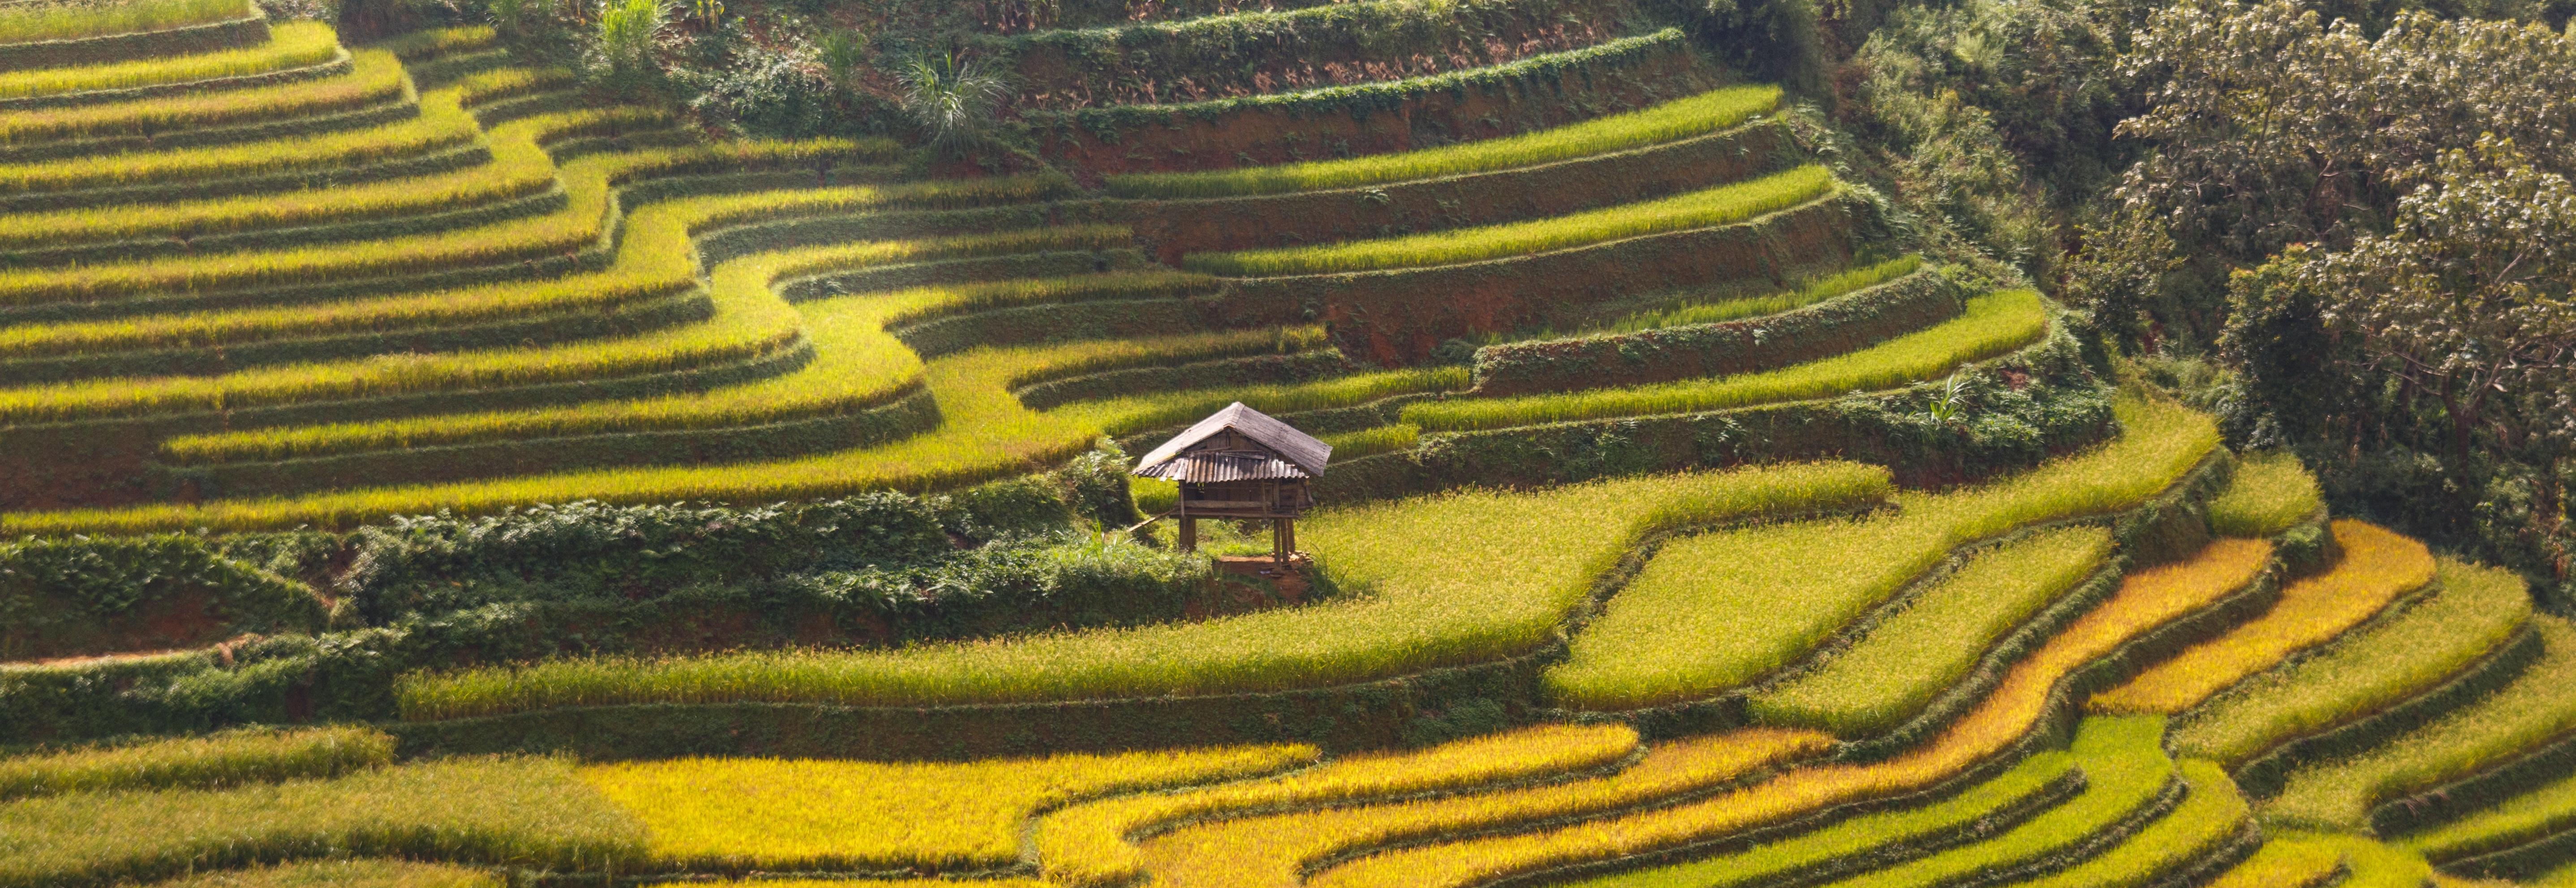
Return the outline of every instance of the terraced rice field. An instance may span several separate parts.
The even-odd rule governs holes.
[[[2576,626],[2534,609],[2521,579],[2330,511],[2296,456],[2230,453],[2213,418],[2133,380],[2099,376],[2056,302],[1886,226],[1775,86],[1742,82],[1646,6],[1384,0],[1189,14],[1178,6],[980,40],[1060,88],[1024,110],[1041,168],[970,176],[895,138],[720,139],[673,108],[603,96],[483,26],[445,27],[352,46],[321,22],[268,20],[237,0],[143,0],[0,11],[0,48],[221,25],[231,44],[0,70],[0,531],[65,539],[246,540],[237,574],[300,592],[320,635],[261,630],[206,647],[0,664],[0,717],[57,725],[100,698],[177,728],[68,730],[0,750],[0,886],[488,888],[526,884],[1088,888],[2404,886],[2576,880]],[[763,504],[897,491],[924,496],[923,538],[943,555],[1008,548],[949,518],[1118,443],[1128,454],[1237,401],[1332,444],[1325,502],[1297,530],[1312,566],[1231,587],[1256,602],[1103,624],[1054,613],[1008,632],[848,638],[800,625],[785,648],[710,643],[742,621],[706,590],[654,645],[597,643],[636,627],[607,616],[497,654],[440,647],[456,625],[542,627],[525,601],[370,623],[360,582],[395,568],[336,549],[318,589],[271,557],[334,530],[391,539],[449,518],[561,502]],[[1207,98],[1122,104],[1138,86],[1045,67],[1061,48],[1277,33],[1305,27]],[[1353,22],[1475,21],[1529,33],[1335,86],[1288,80],[1297,52],[1365,54]],[[988,590],[942,587],[901,599],[885,625]],[[1142,483],[1094,496],[1160,513],[1178,492]],[[845,598],[884,593],[873,565],[839,565]],[[1404,109],[1403,131],[1345,112],[1344,101]]]

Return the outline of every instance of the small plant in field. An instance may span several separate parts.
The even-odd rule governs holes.
[[[1004,76],[988,72],[952,51],[944,54],[927,54],[914,58],[898,72],[902,106],[915,120],[933,147],[958,152],[982,141],[996,118],[999,106],[1010,94],[1010,86]]]
[[[866,56],[866,39],[860,35],[845,31],[837,31],[824,36],[820,48],[820,61],[824,65],[830,83],[837,90],[849,90],[860,66],[864,63]]]
[[[1954,371],[1945,381],[1935,388],[1932,399],[1927,406],[1927,415],[1935,424],[1948,425],[1963,417],[1968,407],[1969,380],[1963,371]]]
[[[657,35],[669,16],[670,9],[663,0],[603,0],[598,25],[599,51],[612,73],[631,75],[651,68]]]
[[[712,31],[722,23],[725,13],[724,0],[692,0],[691,9],[693,17],[702,28]]]

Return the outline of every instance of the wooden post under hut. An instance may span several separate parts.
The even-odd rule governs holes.
[[[1237,402],[1193,426],[1145,455],[1130,474],[1176,481],[1180,497],[1172,513],[1179,521],[1179,547],[1184,551],[1195,551],[1197,518],[1269,520],[1272,525],[1274,559],[1284,565],[1296,554],[1295,520],[1314,505],[1309,483],[1324,472],[1332,447],[1276,419]]]

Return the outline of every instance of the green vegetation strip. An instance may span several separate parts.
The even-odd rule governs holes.
[[[1199,198],[1256,195],[1356,187],[1531,166],[1689,138],[1731,127],[1776,108],[1782,92],[1777,86],[1755,85],[1725,88],[1635,111],[1526,134],[1407,152],[1264,167],[1199,172],[1114,175],[1107,179],[1108,191],[1115,196],[1147,198]]]
[[[1968,845],[1829,884],[1834,888],[1930,888],[2036,863],[2075,848],[2098,834],[2122,824],[2158,802],[2176,776],[2176,767],[2159,746],[2165,720],[2152,717],[2088,718],[2078,727],[2071,753],[2088,780],[2083,792],[2063,805],[1988,840]]]
[[[2112,536],[2106,528],[2082,527],[2040,533],[1985,553],[1875,627],[1869,634],[1819,670],[1748,699],[1749,709],[1758,722],[1822,728],[1844,737],[1867,736],[1892,729],[1922,712],[1932,699],[1967,675],[1990,645],[2092,575],[2111,554]]]
[[[2218,432],[2209,418],[2182,406],[2132,396],[2114,405],[2125,433],[2110,445],[2004,480],[1949,493],[1900,493],[1896,514],[1756,527],[1688,538],[1669,543],[1572,643],[1569,658],[1544,674],[1545,691],[1562,705],[1595,710],[1632,709],[1717,696],[1787,665],[1966,545],[2042,521],[2110,513],[2142,504],[2178,481],[2218,446]]]
[[[2544,655],[2510,685],[2434,723],[2400,736],[2363,754],[2302,769],[2289,777],[2280,796],[2266,806],[2267,820],[2351,830],[2367,826],[2370,809],[2382,801],[2476,773],[2536,748],[2576,728],[2576,696],[2564,692],[2576,683],[2576,628],[2557,618],[2537,615],[2532,619],[2544,642]]]
[[[329,23],[304,21],[273,25],[270,42],[260,46],[164,59],[147,59],[97,65],[0,73],[0,99],[60,96],[73,93],[167,85],[268,73],[320,65],[339,57],[342,50]]]
[[[2248,804],[2219,765],[2202,760],[2184,760],[2178,767],[2188,793],[2182,802],[2157,821],[2134,834],[2115,847],[2080,864],[2048,876],[2014,884],[2016,888],[2132,888],[2153,883],[2236,840],[2251,821]]]
[[[2471,816],[2403,839],[2401,845],[2432,860],[2448,861],[2498,851],[2576,827],[2576,778],[2567,778],[2515,796]]]
[[[69,138],[138,135],[160,137],[173,130],[281,120],[297,116],[342,111],[405,97],[404,69],[391,53],[375,50],[353,51],[351,71],[345,76],[243,90],[185,95],[128,102],[0,113],[0,144],[19,145]]]
[[[2440,591],[2403,612],[2359,631],[2306,658],[2250,678],[2179,720],[2173,742],[2179,754],[2239,764],[2270,748],[2364,718],[2432,688],[2475,663],[2523,627],[2532,611],[2522,580],[2511,572],[2444,561],[2438,569]]]
[[[1791,289],[1767,295],[1709,303],[1693,303],[1662,310],[1631,315],[1591,332],[1615,334],[1715,323],[1786,312],[1910,275],[1923,267],[1922,256],[1910,254],[1895,259],[1808,280]]]
[[[2003,291],[1971,299],[1962,317],[1855,352],[1772,371],[1626,388],[1504,398],[1465,398],[1409,405],[1401,417],[1427,431],[1464,431],[1627,416],[1711,411],[1755,404],[1835,396],[1936,378],[1963,364],[2000,355],[2034,342],[2046,333],[2049,312],[2042,298],[2032,291]]]
[[[527,758],[465,758],[377,769],[333,780],[299,781],[227,790],[78,793],[0,803],[0,887],[21,888],[108,885],[281,860],[342,854],[419,858],[573,871],[616,869],[643,858],[645,830],[578,777],[567,760]]]
[[[902,651],[757,653],[656,661],[617,659],[565,661],[407,677],[397,690],[404,718],[422,721],[579,705],[756,701],[857,705],[933,705],[978,702],[1020,702],[1283,690],[1385,678],[1434,667],[1484,662],[1528,652],[1545,643],[1601,576],[1646,535],[1669,528],[1874,503],[1891,489],[1885,469],[1828,462],[1739,472],[1682,474],[1595,483],[1531,493],[1467,492],[1319,513],[1301,527],[1301,539],[1339,587],[1361,593],[1335,603],[1186,624],[909,648]]]
[[[1463,263],[1571,248],[1644,235],[1731,224],[1805,203],[1828,194],[1836,185],[1824,167],[1811,165],[1745,182],[1729,184],[1667,198],[1530,221],[1337,244],[1190,255],[1183,259],[1185,269],[1232,276],[1256,276],[1335,273]]]
[[[0,758],[0,799],[117,789],[201,788],[311,777],[328,777],[356,769],[386,764],[393,760],[394,740],[381,732],[358,726],[289,730],[248,729],[203,737],[166,739]]]
[[[2311,518],[2325,507],[2316,481],[2294,454],[2284,451],[2269,451],[2248,455],[2240,460],[2230,487],[2208,505],[2211,528],[2222,535],[2257,538],[2275,536]]]
[[[1984,822],[2047,797],[2052,787],[2074,775],[2074,759],[2065,752],[2035,754],[2002,775],[1945,800],[1928,805],[1856,817],[1817,831],[1724,856],[1575,882],[1565,888],[1735,888],[1779,883],[1809,872],[1913,842],[1934,842],[1978,827]]]
[[[253,13],[247,0],[131,0],[98,5],[38,6],[28,10],[0,13],[0,45],[153,31],[247,17]]]

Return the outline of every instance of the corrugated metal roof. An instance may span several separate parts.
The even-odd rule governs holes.
[[[1151,470],[1181,455],[1185,449],[1229,429],[1274,452],[1277,456],[1303,472],[1294,476],[1267,475],[1249,477],[1312,477],[1322,475],[1332,450],[1330,446],[1272,417],[1237,402],[1199,422],[1144,456],[1132,473],[1149,477],[1167,477]]]
[[[1307,478],[1311,477],[1296,465],[1262,453],[1234,452],[1196,452],[1182,455],[1159,464],[1136,469],[1136,475],[1190,483],[1215,483],[1243,480]]]

